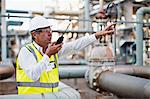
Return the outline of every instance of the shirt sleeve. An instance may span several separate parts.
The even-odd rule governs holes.
[[[97,40],[95,36],[95,34],[93,34],[91,35],[82,37],[74,41],[66,43],[67,44],[63,44],[62,48],[58,53],[59,56],[65,56],[73,53],[77,51],[79,51],[83,49],[94,42],[95,41]]]
[[[22,48],[21,49],[18,56],[18,61],[20,65],[20,66],[25,72],[28,77],[35,81],[37,81],[40,77],[41,73],[46,70],[47,70],[47,67],[51,65],[53,65],[53,63],[49,63],[49,58],[45,53],[43,56],[42,61],[41,59],[38,63],[36,60],[34,56],[27,48],[24,47]]]

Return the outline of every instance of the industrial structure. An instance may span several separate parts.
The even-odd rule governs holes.
[[[49,0],[41,1],[44,7],[42,10],[33,10],[11,9],[6,5],[9,5],[10,1],[4,0],[0,0],[1,8],[1,32],[0,51],[0,99],[24,99],[29,98],[34,99],[117,99],[121,98],[144,99],[150,98],[150,53],[150,0]],[[88,46],[86,49],[69,56],[65,57],[60,57],[59,62],[59,75],[61,80],[59,88],[62,90],[56,93],[41,94],[19,95],[17,94],[17,90],[15,78],[15,73],[16,59],[19,49],[24,45],[32,41],[28,29],[29,22],[31,18],[39,15],[44,16],[52,23],[53,35],[53,41],[56,41],[62,33],[64,37],[64,43],[67,42],[72,41],[85,35],[91,35],[97,31],[101,30],[108,24],[112,22],[116,23],[115,27],[115,31],[113,35],[105,36],[100,39],[92,45]],[[21,0],[18,4],[22,5]],[[25,2],[28,4],[31,2]]]

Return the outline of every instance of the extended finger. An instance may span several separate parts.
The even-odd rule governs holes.
[[[117,23],[113,23],[109,25],[104,29],[107,30],[114,29],[114,27],[116,24]]]
[[[114,32],[114,30],[111,30],[103,32],[102,36],[103,35],[107,35],[115,33]]]

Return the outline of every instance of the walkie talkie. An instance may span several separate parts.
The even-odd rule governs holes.
[[[61,38],[60,36],[56,42],[56,45],[62,43],[64,38],[62,34]]]
[[[56,45],[62,43],[64,38],[63,36],[64,35],[60,36],[56,42]],[[70,22],[65,31],[66,33],[66,31],[70,25]]]

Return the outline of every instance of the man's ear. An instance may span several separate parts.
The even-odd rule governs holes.
[[[36,39],[36,33],[34,32],[31,33],[33,39]]]

